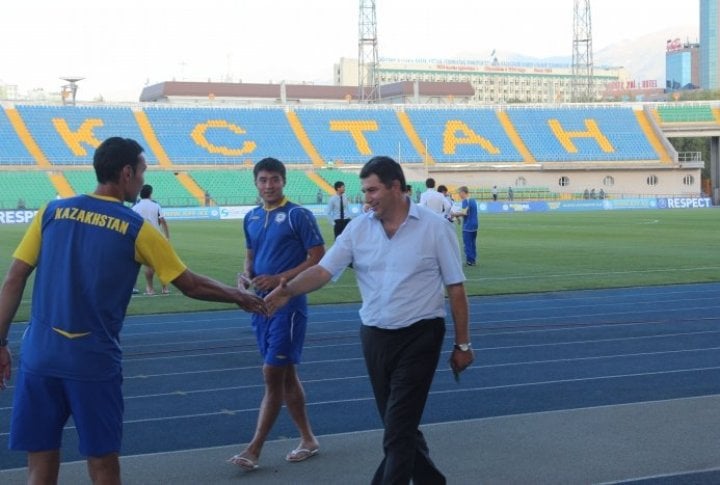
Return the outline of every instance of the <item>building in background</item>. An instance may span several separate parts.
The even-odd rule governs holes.
[[[684,89],[696,89],[700,87],[700,43],[683,42],[678,38],[667,40],[666,49],[666,90],[673,91]]]
[[[719,8],[720,0],[700,0],[700,14],[699,18],[700,28],[700,87],[703,89],[720,89],[720,65],[719,61],[720,37],[719,26],[720,10]]]
[[[191,82],[167,81],[145,87],[140,96],[140,102],[201,104],[202,105],[271,105],[275,104],[306,105],[322,104],[345,105],[358,102],[360,98],[357,85],[347,86],[339,85],[291,84],[282,82],[278,84]],[[399,82],[384,86],[378,101],[385,104],[468,104],[474,95],[473,87],[468,82]]]
[[[14,100],[18,99],[18,89],[17,85],[6,84],[0,79],[0,99]]]
[[[572,70],[570,65],[505,62],[496,60],[420,59],[411,60],[397,59],[381,59],[378,64],[376,75],[381,85],[392,83],[411,81],[432,82],[468,82],[473,86],[475,93],[471,101],[477,104],[535,103],[556,103],[569,102],[571,98]],[[594,89],[596,99],[601,100],[608,89],[608,85],[627,85],[628,75],[624,68],[595,66],[594,71]],[[347,86],[357,85],[357,59],[343,58],[334,66],[334,85]]]

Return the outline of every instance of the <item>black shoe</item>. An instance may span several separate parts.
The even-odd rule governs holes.
[[[466,265],[469,266],[474,266],[477,264],[474,262],[467,262]]]

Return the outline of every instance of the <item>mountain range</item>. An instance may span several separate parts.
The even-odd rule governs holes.
[[[688,41],[694,43],[698,41],[698,27],[690,25],[670,28],[639,36],[627,38],[602,48],[593,52],[593,66],[623,67],[627,70],[630,78],[638,81],[645,80],[657,80],[660,87],[665,85],[665,57],[667,40],[679,38],[683,42]],[[500,60],[511,62],[515,61],[524,62],[561,64],[570,65],[572,61],[571,42],[569,42],[569,55],[541,58],[525,56],[519,53],[505,52],[498,50],[495,56]]]

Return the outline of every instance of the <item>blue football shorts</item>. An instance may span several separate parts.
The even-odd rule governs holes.
[[[255,330],[258,348],[265,364],[280,366],[300,363],[307,324],[307,312],[296,310],[286,312],[278,312],[268,318],[253,313],[252,323]]]
[[[123,415],[124,407],[122,393],[122,376],[103,381],[82,381],[42,376],[18,370],[15,384],[9,444],[10,449],[31,452],[57,450],[61,447],[63,429],[71,415],[77,431],[79,452],[85,456],[99,457],[111,453],[120,451],[122,436]]]

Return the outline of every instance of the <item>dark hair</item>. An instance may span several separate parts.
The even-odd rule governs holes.
[[[142,187],[140,192],[140,196],[142,199],[146,199],[151,197],[153,191],[153,187],[151,185],[147,184]]]
[[[340,181],[336,181],[334,184],[334,189],[337,190],[340,188],[345,186],[344,182]]]
[[[280,174],[284,182],[286,182],[286,169],[283,163],[275,158],[268,157],[263,159],[256,163],[253,169],[253,173],[254,179],[257,179],[258,173],[261,171],[275,172]]]
[[[429,188],[434,188],[435,186],[435,180],[432,178],[427,178],[425,182],[426,187]]]
[[[448,190],[446,186],[444,185],[439,185],[437,189],[438,192],[443,193],[447,192]]]
[[[390,188],[395,180],[399,181],[401,191],[405,192],[407,187],[403,171],[399,163],[387,156],[377,156],[370,159],[361,169],[359,176],[362,179],[367,178],[374,173],[385,187]]]
[[[111,137],[102,142],[95,151],[93,158],[93,164],[98,182],[102,184],[110,182],[118,182],[122,170],[126,165],[130,165],[135,174],[139,161],[139,157],[144,151],[143,147],[133,139],[118,137]]]

